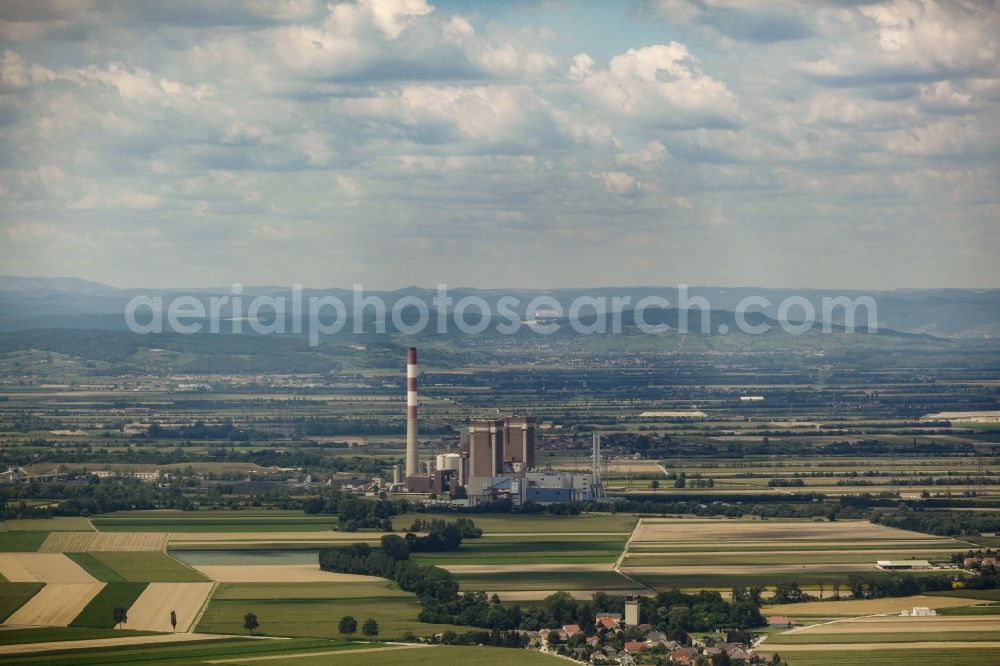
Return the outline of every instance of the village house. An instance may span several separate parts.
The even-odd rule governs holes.
[[[767,618],[769,627],[774,628],[790,628],[796,626],[794,621],[790,618],[786,616],[775,616]]]
[[[690,647],[683,647],[669,653],[669,661],[674,664],[681,664],[685,665],[694,663],[698,656],[698,650]]]
[[[649,646],[645,642],[635,641],[626,641],[624,645],[624,650],[631,653],[640,652],[647,650]]]

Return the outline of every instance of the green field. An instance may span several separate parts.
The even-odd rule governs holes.
[[[151,635],[157,632],[75,627],[37,627],[39,628],[7,629],[0,631],[0,645],[10,645],[56,641],[65,641],[119,637]]]
[[[44,583],[24,582],[16,583],[4,582],[0,582],[0,622],[4,621],[37,593],[44,585]]]
[[[221,583],[213,596],[213,600],[251,600],[258,599],[269,600],[292,599],[355,599],[397,597],[412,600],[412,594],[401,590],[392,583],[388,582],[382,583],[328,583],[324,582],[300,583]]]
[[[533,572],[461,573],[453,574],[454,578],[459,582],[462,590],[592,590],[612,590],[635,589],[636,585],[625,577],[612,571],[582,572]]]
[[[250,640],[243,638],[219,638],[221,639],[183,643],[152,644],[137,646],[48,652],[43,655],[0,655],[0,663],[6,666],[43,663],[47,666],[103,666],[113,664],[129,665],[144,663],[155,663],[161,666],[190,666],[196,664],[205,664],[214,659],[233,659],[243,657],[282,657],[299,653],[327,652],[345,649],[363,649],[366,645],[342,641],[295,639],[277,641],[261,640]],[[61,629],[57,630],[24,630],[49,632],[52,636],[41,640],[52,640],[91,637],[139,635],[143,632],[114,631],[87,629]],[[280,665],[285,663],[283,657],[280,661],[266,662]]]
[[[973,615],[1000,615],[1000,604],[989,604],[991,605],[947,608],[937,610],[939,615],[960,615],[964,616]]]
[[[17,531],[92,531],[93,529],[88,518],[82,517],[61,516],[50,518],[14,519],[4,521],[3,526],[6,530]]]
[[[939,664],[943,666],[996,666],[997,658],[994,650],[981,648],[964,649],[934,648],[932,649],[876,649],[866,650],[860,653],[856,651],[842,651],[778,652],[790,666],[856,666],[861,663],[883,666],[912,666],[916,663]]]
[[[543,537],[488,537],[464,541],[459,551],[450,553],[414,554],[414,559],[430,564],[506,564],[559,563],[614,563],[624,548],[626,538],[609,539],[578,537],[559,538],[547,536]]]
[[[172,549],[170,552],[173,557],[189,565],[195,566],[216,565],[257,565],[262,566],[271,565],[314,564],[318,563],[318,555],[320,548],[313,543],[309,549],[290,549],[276,548],[262,549],[252,548],[246,549],[240,548],[238,544],[231,544],[225,549],[199,550],[180,550]]]
[[[158,552],[95,552],[91,553],[73,553],[68,556],[99,580],[110,582],[200,582],[209,580],[203,575],[164,553]]]
[[[275,512],[255,513],[234,511],[230,512],[214,512],[202,514],[196,512],[130,513],[108,514],[92,518],[93,526],[101,531],[112,532],[256,532],[329,531],[337,521],[335,516]]]
[[[416,619],[421,609],[418,601],[412,596],[406,599],[391,596],[387,597],[369,597],[353,599],[283,598],[212,600],[197,627],[199,633],[243,634],[242,622],[245,614],[252,611],[259,617],[261,635],[324,638],[338,638],[337,623],[342,616],[353,615],[360,623],[369,618],[374,618],[380,626],[380,638],[400,638],[408,631],[418,635],[428,635],[448,630],[467,631],[467,627],[419,623]]]
[[[432,646],[424,647],[403,648],[368,655],[361,653],[356,655],[347,653],[338,654],[334,660],[323,656],[306,657],[280,660],[281,666],[326,666],[332,663],[338,666],[369,666],[374,663],[384,663],[396,666],[439,666],[443,664],[453,664],[457,666],[516,666],[540,664],[553,665],[565,663],[564,659],[534,651],[485,647],[455,646]]]
[[[942,596],[972,599],[980,599],[988,601],[1000,601],[1000,589],[988,590],[954,590],[943,592],[934,592],[926,593],[930,596]]]
[[[64,553],[67,557],[76,563],[96,579],[103,582],[124,582],[126,579],[101,561],[92,553]]]
[[[90,602],[69,625],[75,627],[114,628],[115,622],[113,613],[116,607],[129,609],[148,584],[141,582],[109,582]]]
[[[0,552],[35,552],[48,535],[48,532],[40,531],[8,531],[6,532],[0,532]]]

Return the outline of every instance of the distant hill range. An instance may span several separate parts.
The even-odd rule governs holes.
[[[824,298],[847,297],[851,299],[870,297],[876,302],[879,332],[927,335],[943,338],[987,339],[1000,335],[1000,290],[943,289],[883,291],[693,287],[688,290],[688,298],[705,298],[712,308],[711,325],[714,329],[718,322],[731,322],[733,312],[742,299],[750,296],[761,297],[771,302],[768,306],[753,305],[751,321],[777,321],[779,303],[792,296],[808,299],[819,314]],[[166,304],[178,296],[193,296],[205,302],[212,296],[231,296],[229,287],[196,289],[121,289],[75,278],[33,278],[0,276],[0,332],[36,329],[87,329],[126,330],[124,311],[129,300],[138,295],[161,297]],[[566,289],[545,290],[456,288],[448,291],[455,302],[468,295],[484,299],[496,311],[497,301],[504,296],[513,296],[521,302],[514,310],[521,311],[529,301],[539,296],[552,297],[566,309],[573,300],[581,296],[606,299],[609,307],[614,297],[631,297],[631,306],[618,308],[625,311],[647,296],[665,297],[675,308],[679,301],[676,289],[655,287],[624,287],[618,288]],[[389,307],[401,298],[415,296],[430,304],[436,290],[411,287],[392,291],[365,291],[366,295],[380,296]],[[253,297],[261,295],[291,297],[290,288],[273,286],[244,287],[244,309]],[[352,293],[349,289],[304,289],[303,297],[332,295],[340,299],[351,309]],[[647,320],[674,323],[678,314],[661,310],[659,317],[651,312]],[[832,325],[843,325],[843,309],[837,308],[831,318]],[[867,321],[865,311],[860,308],[858,326],[863,327]],[[699,316],[692,312],[692,332],[697,333]],[[801,309],[795,308],[788,319],[801,318]],[[625,313],[626,326],[632,318],[631,313]]]

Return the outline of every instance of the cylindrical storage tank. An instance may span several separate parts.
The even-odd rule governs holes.
[[[436,466],[438,470],[459,470],[461,461],[460,455],[457,453],[445,453],[436,455]]]

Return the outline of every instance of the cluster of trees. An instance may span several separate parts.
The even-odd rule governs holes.
[[[243,442],[250,441],[252,432],[236,427],[231,420],[226,420],[221,424],[213,426],[207,426],[202,420],[197,420],[193,425],[176,428],[164,428],[154,421],[150,424],[145,435],[151,438],[163,439],[168,438],[190,440],[224,440],[236,442]]]
[[[875,599],[885,597],[896,597],[916,595],[924,592],[949,590],[953,588],[950,577],[944,575],[916,577],[912,575],[895,573],[887,576],[879,576],[851,574],[848,579],[849,590],[855,599]]]
[[[322,495],[308,499],[303,504],[303,511],[308,514],[332,514],[337,516],[339,529],[343,531],[355,531],[359,529],[379,529],[383,531],[392,531],[391,517],[407,511],[410,503],[405,500],[364,499],[348,493],[334,489],[326,492]]]
[[[1000,532],[1000,514],[988,512],[935,511],[931,512],[913,511],[905,509],[895,513],[876,513],[872,518],[872,522],[879,522],[887,526],[945,536],[974,535],[984,532]]]
[[[356,633],[358,629],[358,621],[352,616],[348,615],[342,617],[338,624],[338,632],[343,635],[349,637]],[[361,631],[367,638],[372,639],[378,635],[379,631],[379,627],[377,622],[374,618],[369,618],[361,625]]]
[[[181,484],[176,481],[163,487],[158,484],[146,483],[130,478],[101,478],[90,476],[78,481],[43,483],[17,484],[5,487],[0,492],[0,512],[4,519],[23,518],[45,518],[55,516],[79,516],[123,510],[163,508],[186,509],[191,508],[191,501],[183,495]],[[25,500],[49,499],[54,497],[61,498],[58,505],[47,504],[43,507],[29,506]]]

